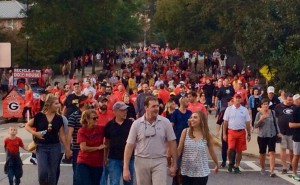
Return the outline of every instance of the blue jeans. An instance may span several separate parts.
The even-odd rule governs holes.
[[[77,159],[79,151],[79,149],[72,149],[72,161],[73,175],[73,185],[79,185],[76,183],[76,179],[75,176],[76,178],[75,174],[77,165]]]
[[[102,171],[103,167],[93,167],[83,163],[77,163],[76,170],[76,182],[81,185],[99,185],[102,173]]]
[[[61,154],[61,147],[60,143],[56,143],[58,144],[37,144],[36,155],[37,156],[38,176],[39,184],[42,185],[56,185],[57,181],[56,172],[57,174],[57,169],[59,162]]]
[[[120,185],[120,181],[121,177],[123,179],[122,174],[123,172],[123,160],[108,159],[108,170],[110,182],[110,185]],[[123,180],[123,184],[126,185],[133,185],[134,177],[134,161],[135,160],[131,159],[129,164],[129,168],[131,176],[131,181],[125,181]]]
[[[8,172],[7,176],[8,174],[9,184],[12,185],[13,185],[14,179],[15,176],[15,184],[18,185],[20,184],[20,178],[22,177],[22,173],[23,172],[19,171],[19,167],[16,165],[11,166],[9,168]]]

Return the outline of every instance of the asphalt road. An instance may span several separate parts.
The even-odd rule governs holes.
[[[226,185],[253,185],[257,184],[262,185],[287,185],[294,184],[294,181],[288,176],[292,174],[282,175],[277,171],[278,176],[274,178],[269,177],[268,175],[264,176],[260,175],[260,169],[258,163],[258,159],[244,156],[243,161],[241,167],[242,174],[231,174],[227,172],[227,169],[220,169],[219,173],[215,174],[212,173],[209,177],[208,184],[211,185],[219,184]],[[37,177],[37,166],[32,165],[29,161],[31,154],[27,152],[21,151],[21,157],[23,161],[23,168],[24,174],[21,180],[21,184],[26,185],[33,185],[38,184]],[[72,185],[72,170],[71,165],[62,164],[61,167],[61,177],[60,175],[59,185]],[[5,159],[5,155],[3,147],[3,143],[1,141],[0,148],[0,168],[2,172],[0,174],[0,185],[4,185],[8,184],[8,180],[6,176],[2,171],[4,166]],[[7,135],[7,128],[10,124],[1,125],[0,133],[1,139]],[[216,146],[215,150],[219,159],[221,159],[220,148]],[[23,129],[24,128],[19,128],[19,134],[26,134]],[[211,170],[214,166],[212,161],[209,162]],[[24,140],[25,143],[29,143],[30,137]],[[277,170],[280,170],[280,166],[281,165],[277,164]]]

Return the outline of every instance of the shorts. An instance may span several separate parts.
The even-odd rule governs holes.
[[[234,149],[238,152],[244,151],[247,150],[246,141],[246,131],[244,130],[234,130],[228,129],[228,149]]]
[[[293,154],[296,155],[300,155],[300,142],[297,142],[293,141]]]
[[[262,154],[266,154],[266,151],[268,147],[268,152],[275,152],[276,146],[276,136],[272,137],[258,137],[257,140],[259,147],[259,153]]]
[[[293,149],[293,143],[292,136],[284,135],[282,135],[282,140],[280,144],[282,149],[294,150]]]

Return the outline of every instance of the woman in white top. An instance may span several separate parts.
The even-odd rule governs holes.
[[[210,172],[208,164],[207,149],[208,148],[209,153],[215,164],[214,172],[217,173],[219,168],[218,164],[218,160],[213,147],[213,142],[211,136],[209,132],[208,124],[206,115],[202,112],[196,112],[191,115],[189,122],[189,128],[184,129],[181,135],[179,144],[178,149],[178,157],[182,155],[181,171],[182,177],[182,185],[206,185],[208,180],[208,176]]]

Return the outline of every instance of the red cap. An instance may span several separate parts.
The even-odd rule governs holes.
[[[80,102],[79,104],[92,103],[94,102],[89,98],[87,98],[81,101]]]

